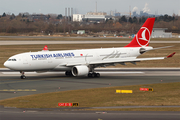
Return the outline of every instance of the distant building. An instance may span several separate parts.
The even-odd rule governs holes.
[[[133,16],[138,16],[138,15],[135,10],[132,15]]]
[[[107,15],[107,13],[105,12],[90,12],[86,13],[86,15]]]
[[[110,11],[110,15],[113,16],[114,16],[114,11]]]
[[[140,11],[140,15],[141,17],[144,16],[148,16],[150,15],[146,12]]]
[[[110,15],[105,14],[107,13],[102,13],[98,12],[100,13],[87,13],[82,20],[85,21],[91,22],[95,22],[106,21],[107,19],[111,19],[113,17]]]
[[[115,16],[121,16],[121,13],[117,12],[119,13],[115,13]]]
[[[73,14],[73,21],[81,22],[84,17],[84,15],[82,14]]]
[[[171,38],[172,37],[172,33],[170,32],[166,32],[164,31],[168,29],[166,28],[153,28],[152,34],[151,37],[154,38]]]
[[[27,18],[31,21],[40,20],[48,20],[49,19],[48,16],[39,14],[34,14],[36,15],[31,15]]]
[[[85,30],[79,30],[78,29],[77,34],[85,34]]]
[[[96,12],[98,13],[94,12],[88,12],[88,13],[84,15],[82,14],[73,14],[73,21],[76,21],[80,22],[84,21],[89,22],[97,22],[104,21],[113,17],[109,15],[106,14],[108,13],[102,12]]]

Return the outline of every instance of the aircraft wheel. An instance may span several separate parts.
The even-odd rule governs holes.
[[[19,78],[24,79],[26,78],[26,76],[22,76]]]
[[[21,75],[20,77],[21,79],[25,79],[27,77],[25,76],[23,71],[20,71]]]
[[[100,77],[100,74],[98,73],[96,73],[96,77]]]
[[[92,78],[96,77],[100,77],[100,74],[98,73],[88,73],[88,77],[92,77]]]
[[[88,73],[88,77],[92,77],[92,74],[90,73]]]
[[[96,73],[92,73],[92,76],[93,78],[97,76]]]

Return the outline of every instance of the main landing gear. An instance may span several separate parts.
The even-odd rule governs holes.
[[[21,79],[25,79],[27,77],[25,76],[23,71],[20,71],[21,75],[20,77]]]
[[[90,73],[89,72],[87,76],[91,78],[98,77],[100,77],[100,74],[99,73],[91,72]],[[65,75],[71,77],[69,76],[73,76],[72,72],[71,71],[67,71],[66,70]]]
[[[98,73],[92,72],[94,73],[88,73],[88,77],[92,78],[96,77],[100,77],[100,74]]]
[[[88,76],[89,78],[100,77],[100,74],[95,72],[94,73],[94,68],[96,67],[90,66],[90,73],[89,71]]]

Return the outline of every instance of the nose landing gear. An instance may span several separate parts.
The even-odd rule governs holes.
[[[25,76],[23,71],[20,71],[21,75],[20,77],[21,79],[25,79],[27,77]]]

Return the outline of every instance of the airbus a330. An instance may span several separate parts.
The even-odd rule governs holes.
[[[162,57],[142,58],[136,58],[140,55],[148,51],[156,49],[161,49],[159,48],[154,48],[149,46],[150,38],[152,31],[155,19],[156,18],[148,18],[131,42],[127,45],[123,47],[113,48],[88,49],[80,50],[75,50],[53,51],[49,51],[46,45],[43,50],[38,52],[28,52],[15,55],[9,58],[4,64],[4,66],[12,70],[19,71],[20,71],[21,75],[21,79],[27,78],[26,77],[23,72],[34,71],[65,71],[66,76],[81,76],[96,77],[100,77],[100,74],[95,72],[93,68],[108,66],[113,66],[117,64],[121,64],[123,65],[127,62],[133,63],[134,64],[141,61],[148,60],[160,60],[171,57],[175,54],[175,52],[170,55],[166,57]],[[160,47],[163,48],[167,48],[165,47]]]

